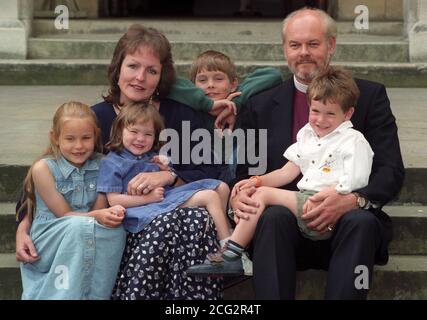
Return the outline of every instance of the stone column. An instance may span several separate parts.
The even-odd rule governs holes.
[[[27,44],[31,31],[33,12],[33,0],[1,0],[0,21],[0,59],[25,59],[27,55]]]
[[[405,28],[408,34],[409,48],[410,62],[427,62],[427,0],[404,0],[404,10]]]

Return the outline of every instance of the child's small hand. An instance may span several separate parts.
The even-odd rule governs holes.
[[[227,100],[228,100],[232,101],[235,97],[239,96],[243,93],[239,91],[235,91],[237,92],[230,93],[227,98]],[[236,109],[236,113],[237,115],[237,111]]]
[[[20,262],[28,263],[32,263],[40,259],[40,256],[38,256],[36,249],[33,243],[31,238],[27,233],[23,233],[23,236],[20,236],[17,231],[16,242],[16,260]]]
[[[164,155],[157,155],[153,157],[151,161],[159,165],[161,171],[167,171],[169,170],[169,166],[170,161],[168,157]]]
[[[212,115],[216,115],[220,113],[222,111],[226,109],[236,113],[237,115],[237,108],[234,102],[231,101],[227,99],[221,99],[219,100],[215,100],[211,109],[210,112]]]
[[[251,179],[248,179],[250,180],[246,182],[245,185],[242,186],[240,190],[251,188],[253,187],[257,187],[257,182],[255,180]]]
[[[94,216],[98,223],[107,227],[113,228],[117,227],[121,224],[124,217],[124,213],[125,209],[121,206],[117,205],[115,206],[104,209],[96,210]]]
[[[245,179],[240,181],[235,184],[233,190],[231,190],[231,197],[234,197],[239,191],[244,189],[248,189],[255,186],[256,185],[252,183],[255,182],[250,180],[251,179]]]
[[[164,200],[164,188],[162,187],[158,187],[154,189],[151,192],[146,195],[144,195],[150,203],[155,202],[159,202]]]
[[[256,187],[256,181],[253,179],[245,179],[236,184],[236,187],[240,188],[238,190],[238,191],[246,189],[253,187]]]
[[[223,109],[216,118],[215,121],[214,125],[215,129],[219,129],[222,131],[226,126],[229,130],[233,130],[236,120],[236,115],[229,110],[227,109]]]
[[[237,96],[241,95],[243,93],[239,92],[234,92],[229,95],[226,99],[215,100],[211,109],[210,114],[211,114],[215,116],[217,115],[224,110],[227,109],[234,114],[237,115],[237,108],[234,102],[230,101]]]
[[[120,205],[117,205],[113,206],[109,208],[111,213],[112,213],[119,217],[124,217],[126,209],[122,206]]]

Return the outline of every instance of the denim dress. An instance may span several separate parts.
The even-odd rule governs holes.
[[[58,218],[51,212],[36,191],[36,208],[30,234],[40,258],[36,263],[20,263],[23,288],[22,299],[109,299],[112,292],[125,244],[125,232],[122,226],[115,228],[106,227],[98,223],[93,217],[85,216],[67,216]],[[61,193],[73,211],[85,213],[91,210],[97,196],[96,188],[101,155],[96,155],[93,160],[89,160],[79,169],[72,165],[63,156],[59,160],[44,158],[54,178],[57,190]]]
[[[127,150],[125,150],[119,153],[110,152],[101,162],[97,188],[97,192],[111,193],[125,193],[129,182],[133,178],[138,174],[142,172],[153,172],[160,171],[159,165],[151,162],[151,160],[157,153],[151,151],[137,157]],[[125,219],[123,221],[123,225],[126,230],[132,233],[139,232],[149,225],[156,217],[174,210],[191,198],[196,192],[208,189],[214,189],[218,187],[221,181],[214,179],[202,179],[176,187],[165,186],[164,201],[152,203],[126,209]]]

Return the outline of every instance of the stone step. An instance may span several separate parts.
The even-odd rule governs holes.
[[[12,300],[20,299],[22,292],[22,287],[19,266],[18,262],[16,261],[15,254],[0,254],[0,300]]]
[[[427,229],[427,206],[400,205],[401,206],[387,206],[384,210],[389,214],[393,221],[394,231],[394,237],[390,247],[390,253],[402,255],[427,255]],[[10,253],[15,251],[15,203],[9,202],[0,202],[0,253]]]
[[[34,19],[32,26],[32,34],[35,36],[46,34],[56,34],[60,35],[69,34],[123,34],[127,30],[129,26],[136,23],[155,28],[163,32],[171,41],[176,40],[215,40],[220,39],[225,40],[249,41],[258,40],[267,41],[271,40],[275,41],[280,40],[283,19],[276,18],[266,19],[257,19],[208,18],[150,18],[143,17],[136,19],[69,19],[69,29],[56,29],[54,19]],[[357,29],[354,25],[353,21],[338,21],[338,28],[339,36],[349,34],[363,34],[387,36],[391,35],[398,36],[402,36],[404,27],[402,21],[370,21],[369,25],[369,29]]]
[[[44,59],[24,60],[10,60],[4,59],[0,61],[0,85],[106,85],[106,72],[109,60]],[[370,62],[366,63],[360,62],[344,62],[340,61],[332,64],[343,66],[353,71],[353,76],[383,83],[388,87],[427,88],[427,63],[398,63]],[[276,67],[282,70],[284,77],[288,77],[290,74],[286,66],[284,61],[236,61],[237,68],[239,76],[242,77],[259,67]],[[186,77],[190,69],[191,61],[175,61],[177,73],[182,76]]]
[[[427,256],[391,256],[389,263],[385,266],[375,266],[374,278],[368,298],[372,300],[416,300],[427,299]],[[20,299],[22,288],[20,277],[20,272],[14,254],[0,254],[0,300]],[[322,299],[325,283],[326,273],[322,271],[308,270],[310,271],[299,272],[297,276],[297,299],[305,300],[308,299]],[[224,292],[224,298],[227,300],[250,300],[254,299],[254,295],[251,278],[237,285],[227,288]]]
[[[396,255],[390,257],[389,263],[385,266],[375,266],[373,282],[370,288],[368,299],[373,300],[423,300],[427,299],[427,256],[402,256]],[[317,270],[309,270],[302,272],[298,272],[297,279],[296,298],[302,300],[323,299],[326,280],[326,272]],[[225,290],[224,298],[227,300],[237,299],[248,300],[254,299],[254,292],[251,278],[248,279],[235,286]]]
[[[9,202],[0,202],[0,253],[10,253],[15,252],[15,246],[16,220],[14,212],[15,212],[15,203]]]
[[[72,34],[70,35],[41,35],[36,38],[30,38],[28,45],[28,59],[111,59],[115,46],[121,34]],[[256,40],[231,40],[225,41],[216,39],[212,40],[195,40],[190,38],[186,40],[175,40],[171,41],[174,60],[186,60],[191,61],[201,52],[211,49],[223,52],[237,61],[283,61],[283,51],[280,37],[274,41],[269,41],[264,39]],[[391,36],[351,35],[345,35],[338,39],[337,51],[334,57],[335,61],[372,62],[409,62],[408,42],[401,37]]]

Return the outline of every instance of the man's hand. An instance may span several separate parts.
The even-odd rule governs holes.
[[[303,212],[304,214],[312,210],[318,206],[322,203],[321,201],[317,202],[315,202],[309,199],[304,203],[303,208]]]
[[[326,231],[329,226],[334,226],[343,215],[352,210],[357,208],[355,198],[353,194],[340,194],[333,188],[326,188],[309,198],[307,206],[305,204],[303,208],[308,210],[302,216],[303,220],[312,221],[306,225],[308,228],[322,232]]]
[[[259,203],[250,197],[256,192],[256,187],[240,190],[234,197],[231,197],[230,202],[231,206],[235,212],[235,221],[237,224],[239,220],[242,219],[248,220],[250,214],[256,214],[259,207]]]

